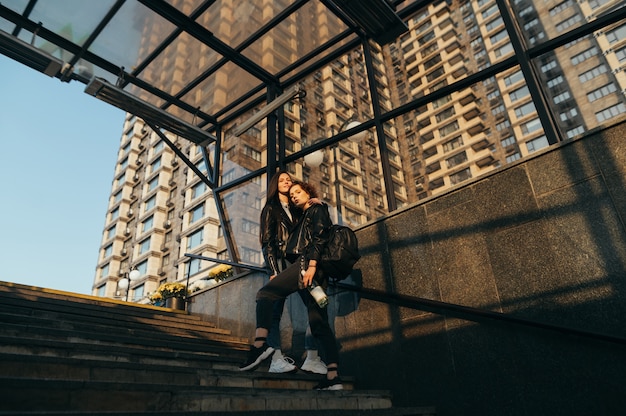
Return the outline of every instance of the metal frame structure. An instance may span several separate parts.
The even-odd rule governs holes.
[[[221,221],[225,226],[225,214],[219,200],[221,194],[263,174],[269,177],[276,169],[319,149],[331,146],[357,132],[375,128],[378,137],[384,137],[384,123],[454,92],[467,88],[502,71],[519,65],[524,75],[548,140],[552,144],[563,140],[554,122],[537,76],[530,64],[530,60],[607,26],[626,19],[626,7],[618,8],[559,36],[529,48],[525,44],[508,2],[504,0],[495,0],[514,49],[514,55],[455,82],[386,112],[381,109],[374,75],[370,40],[386,45],[407,30],[406,21],[433,0],[406,1],[362,0],[357,8],[349,7],[349,0],[318,0],[347,25],[347,29],[276,73],[271,73],[242,53],[248,47],[261,39],[295,12],[314,0],[296,0],[266,23],[239,45],[229,46],[195,20],[215,4],[215,0],[203,0],[188,16],[165,0],[114,0],[109,10],[86,40],[79,45],[48,29],[45,24],[31,20],[30,15],[40,0],[29,0],[21,14],[0,3],[0,18],[16,25],[11,34],[1,33],[0,52],[65,82],[75,81],[87,84],[87,92],[143,119],[214,192]],[[219,183],[222,127],[262,104],[268,105],[284,92],[297,87],[299,82],[339,57],[357,48],[363,48],[374,116],[356,128],[340,132],[305,149],[286,156],[285,150],[284,119],[282,108],[267,110],[268,124],[268,154],[266,166],[225,184]],[[131,70],[91,52],[90,47],[125,4],[133,1],[157,14],[177,28],[141,62]],[[188,34],[223,57],[172,95],[142,80],[139,75],[182,33]],[[234,64],[259,80],[258,85],[213,114],[209,114],[183,100],[185,95],[229,62]],[[162,127],[202,147],[204,157],[210,172],[210,177],[203,175],[160,131]],[[47,55],[19,38],[23,30],[73,55],[61,68],[58,60],[52,59],[48,65],[35,64]],[[116,86],[73,68],[81,59],[118,78]],[[382,176],[386,183],[392,183],[386,140],[378,140],[382,166]],[[162,101],[158,107],[127,92],[131,88]],[[386,186],[386,198],[389,211],[397,209],[393,187]],[[234,261],[232,236],[225,230],[226,244]],[[187,114],[194,124],[173,115],[171,109]],[[372,15],[372,10],[386,14],[384,18]],[[371,27],[377,20],[384,21],[381,27]],[[212,161],[208,147],[214,145]],[[343,46],[334,48],[339,41]]]

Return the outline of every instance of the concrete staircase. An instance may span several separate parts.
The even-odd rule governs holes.
[[[0,415],[151,415],[201,415],[218,414],[241,415],[303,415],[314,414],[337,415],[435,415],[434,408],[394,408],[388,391],[362,391],[354,388],[354,380],[344,376],[346,390],[333,392],[311,390],[319,378],[301,373],[286,375],[270,374],[262,368],[250,373],[239,372],[237,367],[244,359],[249,348],[248,340],[235,337],[194,315],[181,311],[8,283],[0,281]]]

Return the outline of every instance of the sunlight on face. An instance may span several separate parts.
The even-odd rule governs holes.
[[[310,195],[305,191],[304,191],[300,185],[293,185],[289,191],[291,201],[298,207],[303,208],[310,199]]]
[[[287,195],[292,184],[292,180],[290,175],[287,173],[283,173],[279,176],[278,183],[278,192],[282,194]]]

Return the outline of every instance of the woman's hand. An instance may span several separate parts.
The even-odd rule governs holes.
[[[269,278],[270,281],[274,279],[277,275],[271,275]]]
[[[314,278],[316,271],[316,266],[313,266],[309,265],[309,266],[303,275],[302,279],[304,287],[309,287]]]

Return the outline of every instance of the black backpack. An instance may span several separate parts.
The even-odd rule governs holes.
[[[353,230],[348,227],[340,225],[332,225],[329,230],[329,237],[328,242],[322,254],[321,263],[322,268],[333,280],[342,280],[349,276],[352,271],[354,264],[358,261],[360,257],[357,238]]]

